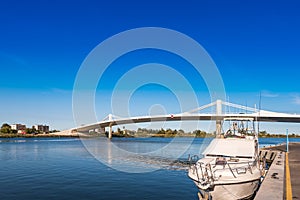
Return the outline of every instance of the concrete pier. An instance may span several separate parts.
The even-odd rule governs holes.
[[[256,195],[255,200],[262,200],[271,199],[278,200],[283,199],[284,193],[284,171],[285,153],[283,152],[276,151],[272,151],[272,153],[276,153],[276,156],[272,163],[271,167],[270,167],[268,172],[266,175],[265,179],[259,189],[259,190]]]
[[[272,147],[264,148],[266,149],[279,152],[276,157],[271,166],[268,173],[259,190],[256,195],[255,200],[278,199],[285,199],[289,200],[296,199],[300,199],[300,156],[300,143],[289,143],[289,152],[286,154],[286,145],[285,144]],[[287,161],[285,157],[287,155]]]

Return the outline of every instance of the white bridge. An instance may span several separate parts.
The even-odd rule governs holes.
[[[222,101],[218,100],[211,103],[192,110],[187,112],[177,114],[173,114],[150,116],[142,116],[123,118],[117,117],[110,114],[103,120],[92,124],[85,125],[71,129],[71,132],[86,132],[92,130],[99,129],[103,131],[108,127],[109,129],[109,133],[108,137],[111,138],[112,136],[112,126],[119,125],[137,123],[155,122],[164,121],[182,121],[205,120],[211,120],[216,121],[216,132],[219,133],[221,132],[221,123],[224,118],[252,118],[262,122],[289,122],[300,123],[300,115],[296,114],[291,114],[274,112],[262,110],[258,110],[258,109]],[[204,113],[199,112],[209,108],[214,111],[212,114]],[[239,112],[231,113],[228,108],[233,108]],[[226,110],[226,112],[222,111]]]

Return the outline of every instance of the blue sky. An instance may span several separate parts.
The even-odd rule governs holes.
[[[299,12],[300,5],[299,1],[214,1],[191,0],[181,1],[120,1],[45,1],[15,1],[0,1],[0,65],[1,69],[0,88],[0,123],[24,123],[30,126],[37,123],[49,124],[54,129],[66,129],[74,126],[72,111],[72,90],[76,75],[83,61],[92,49],[107,38],[126,30],[142,27],[162,27],[175,30],[185,34],[192,38],[202,45],[211,56],[219,70],[225,85],[227,96],[234,103],[253,105],[259,102],[259,93],[262,92],[262,108],[266,110],[294,113],[300,113],[300,86],[299,82],[300,68],[300,16]],[[96,99],[97,116],[100,120],[111,112],[109,97],[118,79],[126,72],[136,65],[152,62],[162,63],[172,67],[188,78],[199,99],[199,104],[204,104],[210,101],[206,85],[201,77],[194,73],[188,63],[170,53],[154,50],[144,50],[130,53],[121,57],[112,64],[99,84]],[[153,85],[149,85],[139,88],[133,95],[129,106],[132,114],[143,115],[148,114],[150,105],[162,105],[167,113],[175,113],[179,110],[177,101],[173,93],[166,88]],[[276,128],[284,130],[287,126],[291,126],[293,132],[300,133],[300,127],[296,125],[279,124]],[[265,129],[275,132],[274,126],[266,125]]]

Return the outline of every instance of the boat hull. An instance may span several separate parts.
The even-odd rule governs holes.
[[[198,188],[200,193],[199,196],[200,199],[219,200],[230,200],[248,199],[252,197],[253,197],[259,186],[260,182],[260,180],[254,180],[250,182],[232,184],[228,184],[214,185],[214,187],[206,190],[201,189],[199,186],[198,182],[194,181]]]

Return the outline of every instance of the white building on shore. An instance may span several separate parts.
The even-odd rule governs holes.
[[[19,133],[25,133],[26,127],[26,125],[20,124],[11,124],[13,125],[9,125],[11,126],[11,130],[16,130],[18,134]]]

